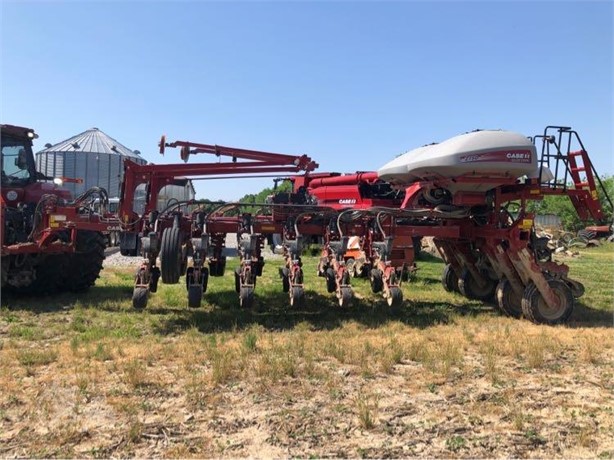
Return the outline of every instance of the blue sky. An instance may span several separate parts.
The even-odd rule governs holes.
[[[34,127],[40,135],[35,150],[96,126],[131,149],[139,149],[147,160],[162,163],[178,160],[178,151],[171,151],[163,159],[157,152],[157,142],[163,133],[169,138],[286,153],[307,154],[320,163],[320,171],[375,170],[401,152],[477,128],[502,128],[535,135],[549,124],[563,124],[577,128],[600,173],[614,174],[613,117],[613,7],[611,2],[149,2],[34,2],[1,0],[1,74],[0,115],[1,122]],[[201,182],[196,183],[199,198],[235,199],[271,184],[269,179]]]

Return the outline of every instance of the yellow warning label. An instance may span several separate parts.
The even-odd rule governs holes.
[[[529,230],[532,228],[533,224],[533,219],[523,219],[521,224],[520,227],[521,229],[525,230]]]
[[[534,194],[533,195],[541,193],[540,192],[540,190],[538,189],[531,189],[530,192],[530,194]]]
[[[596,190],[593,190],[591,193],[593,199],[596,200],[598,199],[598,195]]]
[[[59,222],[65,222],[66,220],[66,215],[57,215],[51,214],[49,220],[50,224],[49,224],[51,228],[56,228],[60,226]]]

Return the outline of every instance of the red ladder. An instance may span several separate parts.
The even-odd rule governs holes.
[[[570,190],[569,196],[579,216],[582,220],[586,220],[591,217],[598,221],[602,220],[604,217],[597,190],[593,167],[589,157],[585,149],[568,153],[569,171],[574,184],[575,191]],[[582,175],[586,176],[583,179]]]

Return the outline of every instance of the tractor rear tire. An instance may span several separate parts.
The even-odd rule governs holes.
[[[161,242],[160,261],[161,259],[161,271],[162,281],[166,284],[178,284],[182,270],[182,252],[181,245],[182,236],[179,228],[175,227],[171,228],[166,228],[163,232]]]
[[[102,233],[88,230],[82,230],[77,232],[76,248],[76,252],[68,255],[65,261],[66,265],[65,276],[63,283],[70,290],[74,292],[84,292],[94,285],[103,267],[103,263],[105,256],[106,238]]]
[[[65,264],[67,257],[63,255],[47,255],[42,257],[39,263],[36,267],[36,278],[32,284],[22,289],[24,294],[41,295],[47,295],[56,293],[61,290],[66,270]]]
[[[517,295],[513,289],[511,283],[506,278],[502,278],[498,284],[496,290],[497,305],[502,312],[508,316],[515,318],[520,318],[522,315],[522,296]]]
[[[548,306],[534,283],[530,283],[526,288],[522,300],[522,310],[525,317],[536,324],[541,324],[554,325],[566,322],[569,318],[573,311],[574,304],[574,300],[571,289],[561,280],[550,279],[548,282],[549,286],[558,298],[560,302],[559,307],[553,309]]]

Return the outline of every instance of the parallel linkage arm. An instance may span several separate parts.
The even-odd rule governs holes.
[[[299,172],[309,173],[317,168],[318,164],[306,155],[289,155],[190,142],[184,141],[166,142],[166,137],[162,136],[159,146],[162,155],[167,147],[180,148],[182,160],[187,163],[190,155],[204,153],[214,155],[218,157],[224,156],[233,158],[230,162],[183,164],[170,164],[158,165],[154,164],[140,165],[129,160],[124,160],[124,174],[121,193],[122,199],[119,211],[120,218],[125,225],[132,222],[134,218],[133,208],[135,191],[137,186],[144,183],[148,183],[146,213],[151,211],[160,190],[165,186],[172,183],[178,177],[210,176],[217,175],[231,175],[239,177],[243,175],[252,174]],[[236,161],[240,159],[249,161]]]

